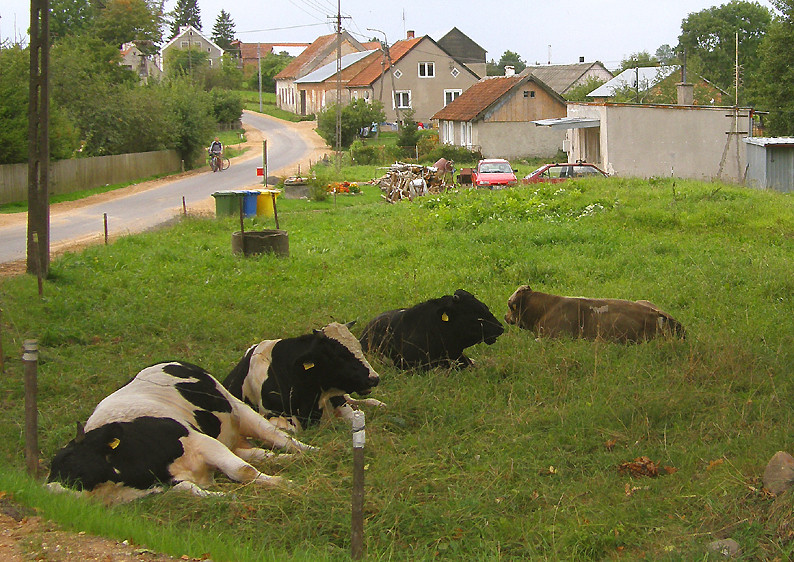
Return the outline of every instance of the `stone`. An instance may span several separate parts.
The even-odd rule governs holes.
[[[794,457],[783,451],[778,451],[769,462],[764,472],[763,479],[763,484],[766,489],[773,494],[778,495],[789,489],[794,483]]]
[[[733,558],[741,555],[741,549],[737,541],[730,539],[721,539],[709,543],[708,548],[711,551],[722,555],[728,558]]]

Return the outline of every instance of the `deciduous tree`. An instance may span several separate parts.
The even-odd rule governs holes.
[[[754,81],[753,93],[760,107],[769,111],[766,135],[771,136],[781,136],[794,135],[794,77],[791,72],[794,67],[794,0],[772,0],[773,5],[780,12],[771,23],[759,49],[759,64],[758,79]]]

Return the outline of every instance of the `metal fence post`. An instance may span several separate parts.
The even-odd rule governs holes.
[[[364,491],[364,456],[365,434],[365,413],[357,409],[354,413],[352,424],[353,458],[353,480],[352,503],[351,532],[351,555],[353,559],[361,559],[363,555],[363,530],[364,520],[363,513]]]
[[[24,340],[23,345],[23,361],[25,365],[24,385],[25,391],[25,455],[28,474],[34,478],[38,476],[38,460],[39,455],[38,444],[37,401],[37,380],[38,346],[37,340]]]

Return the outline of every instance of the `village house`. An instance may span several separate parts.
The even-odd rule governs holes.
[[[428,36],[415,37],[414,31],[408,31],[406,39],[396,42],[388,48],[388,52],[371,61],[369,65],[347,83],[351,99],[376,99],[383,102],[387,121],[401,121],[403,112],[412,110],[414,120],[419,123],[428,124],[435,113],[460,95],[478,81],[478,76],[469,68],[453,57]]]
[[[188,26],[181,26],[177,35],[164,45],[161,50],[161,60],[163,65],[167,66],[168,62],[169,53],[175,50],[186,50],[191,49],[206,53],[210,66],[219,66],[220,60],[225,51],[210,39],[204,36],[199,30],[189,24]]]
[[[375,59],[380,60],[381,56],[381,50],[368,50],[344,55],[340,60],[339,89],[337,90],[337,61],[331,62],[294,81],[295,86],[299,93],[301,101],[300,111],[302,115],[318,113],[328,106],[337,103],[337,91],[340,93],[340,105],[347,105],[351,100],[351,95],[346,86],[351,78],[355,76]]]
[[[450,31],[437,41],[438,45],[458,61],[466,66],[480,78],[487,76],[486,65],[486,50],[484,49],[456,27],[453,27]]]
[[[584,161],[596,164],[611,175],[643,177],[676,177],[703,180],[718,179],[740,183],[744,180],[747,161],[745,137],[752,136],[752,109],[691,105],[692,102],[678,105],[649,105],[606,103],[568,103],[566,118],[540,120],[535,124],[547,128],[567,131],[565,146],[569,162]],[[679,84],[680,96],[683,101],[691,100],[691,84]]]
[[[563,145],[566,131],[540,128],[534,125],[533,120],[562,117],[566,115],[566,102],[560,95],[532,74],[516,75],[512,73],[512,67],[508,67],[508,76],[484,78],[469,88],[459,97],[432,116],[439,123],[439,138],[441,142],[473,150],[479,149],[484,157],[516,158],[524,156],[554,158]]]
[[[335,63],[337,55],[337,34],[329,34],[318,38],[307,47],[274,77],[276,84],[276,102],[278,108],[301,115],[307,115],[307,89],[299,91],[295,83],[296,80],[331,62]],[[341,52],[342,56],[367,50],[368,49],[344,30],[341,35]]]
[[[235,53],[238,59],[238,64],[241,68],[247,66],[258,66],[260,60],[272,54],[276,55],[284,53],[292,57],[300,55],[310,44],[308,43],[245,43],[239,40],[231,41],[231,46]]]
[[[618,94],[633,97],[632,101],[639,103],[680,103],[677,97],[679,92],[678,84],[686,82],[681,75],[681,66],[670,66],[644,67],[627,69],[589,93],[588,97],[597,102],[613,102]],[[722,105],[730,100],[729,94],[704,78],[699,77],[696,81],[692,83],[692,99],[682,103],[693,105]]]
[[[159,64],[159,54],[154,56],[147,56],[135,43],[131,42],[122,45],[120,52],[122,58],[121,65],[133,71],[139,76],[141,81],[145,83],[151,78],[156,80],[160,78],[162,74]]]

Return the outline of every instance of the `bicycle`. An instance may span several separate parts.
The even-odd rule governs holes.
[[[230,164],[230,159],[220,154],[209,154],[209,166],[213,172],[225,170],[229,168]]]

